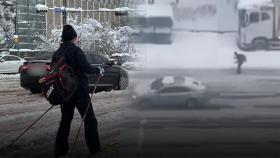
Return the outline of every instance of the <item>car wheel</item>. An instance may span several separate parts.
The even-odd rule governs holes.
[[[32,94],[36,94],[41,93],[42,90],[37,88],[31,88],[29,89]]]
[[[121,76],[119,80],[118,90],[119,88],[119,90],[123,90],[127,88],[128,86],[128,78],[123,76]]]

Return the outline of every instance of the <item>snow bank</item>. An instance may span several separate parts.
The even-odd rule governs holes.
[[[67,8],[69,7],[65,8],[65,11],[70,12],[79,12],[83,11],[83,9],[79,7],[80,8],[75,9],[77,8]]]
[[[130,56],[130,54],[128,53],[113,53],[111,56],[115,57],[120,56],[120,57],[125,56]]]
[[[110,11],[114,11],[112,9],[106,8],[99,8],[98,11],[105,11],[103,12]]]
[[[9,49],[10,52],[37,52],[41,50],[37,50],[25,49]]]
[[[22,20],[17,22],[20,24],[28,24],[28,21],[24,21]]]
[[[16,80],[19,80],[20,76],[20,74],[10,74],[12,75],[4,74],[0,74],[0,81]]]
[[[37,4],[35,7],[37,11],[48,11],[48,6],[41,4]]]
[[[272,1],[273,0],[239,0],[238,5],[238,9],[248,9],[246,10],[254,9],[258,9],[262,7],[273,7],[274,5]]]
[[[99,8],[98,11],[104,11],[107,12],[105,11],[112,12],[114,11],[119,12],[126,12],[133,11],[135,10],[128,7],[122,7],[120,8],[116,8],[112,9],[106,8]]]
[[[160,4],[156,5],[141,5],[137,6],[138,13],[137,11],[138,16],[151,17],[162,17],[166,16],[169,17],[173,17],[173,11],[171,6],[169,5],[163,4]]]
[[[128,7],[120,7],[122,8],[117,8],[113,9],[114,11],[121,12],[126,12],[133,11],[135,10]]]

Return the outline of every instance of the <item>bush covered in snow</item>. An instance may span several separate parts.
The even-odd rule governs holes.
[[[117,53],[135,53],[134,45],[131,43],[130,36],[131,32],[132,34],[132,30],[130,27],[126,26],[122,27],[116,28],[115,29],[111,28],[101,28],[97,34],[98,39],[97,37],[95,44],[96,44],[96,51],[109,56],[112,56],[112,54]]]
[[[116,28],[104,27],[98,22],[94,19],[90,18],[86,19],[79,23],[75,18],[68,17],[68,24],[71,24],[75,29],[78,35],[79,42],[79,46],[86,52],[91,52],[93,51],[110,56],[114,53],[134,53],[134,46],[130,43],[129,36],[132,30],[129,26]],[[62,28],[57,29],[53,29],[49,36],[42,35],[38,35],[40,41],[34,41],[35,47],[40,50],[51,52],[55,51],[59,46],[61,39]]]
[[[12,38],[14,34],[15,27],[15,0],[0,0],[0,49],[3,48],[11,48],[13,45]]]
[[[49,36],[44,35],[40,34],[37,34],[37,37],[40,39],[35,41],[33,43],[35,47],[36,50],[40,50],[49,52],[53,52],[58,49],[59,45],[61,41],[61,29],[54,29],[52,30],[51,31],[51,32]]]

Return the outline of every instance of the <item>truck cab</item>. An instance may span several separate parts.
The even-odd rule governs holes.
[[[278,39],[276,28],[276,24],[278,20],[277,21],[275,17],[276,15],[276,10],[277,10],[274,2],[270,0],[267,0],[266,3],[248,3],[248,0],[240,0],[238,6],[239,21],[238,42],[239,47],[242,49],[248,50],[253,49],[270,49],[272,40],[273,41],[277,41]]]

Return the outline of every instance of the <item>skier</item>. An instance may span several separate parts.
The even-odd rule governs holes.
[[[236,60],[235,63],[237,63],[237,73],[240,74],[241,74],[241,70],[242,72],[241,68],[244,62],[246,62],[246,56],[243,54],[239,54],[241,53],[234,52],[234,59]]]
[[[97,127],[97,120],[94,113],[91,103],[89,95],[89,90],[88,79],[86,73],[98,73],[102,76],[104,71],[103,68],[96,69],[92,69],[85,56],[83,51],[76,45],[77,41],[77,34],[71,25],[64,25],[62,33],[62,43],[59,48],[54,54],[52,58],[52,63],[54,63],[63,55],[66,63],[72,67],[78,70],[78,87],[76,91],[69,101],[61,105],[61,111],[62,115],[60,125],[57,133],[55,145],[55,157],[65,156],[69,148],[68,139],[70,130],[71,122],[73,118],[75,106],[79,112],[82,117],[85,115],[88,106],[90,103],[89,109],[85,117],[84,123],[85,135],[86,143],[88,147],[90,153],[93,154],[99,151],[101,147]]]

